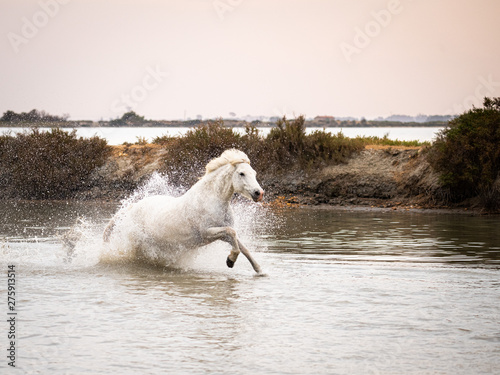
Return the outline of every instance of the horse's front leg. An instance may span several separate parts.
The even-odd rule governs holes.
[[[258,263],[254,260],[249,251],[239,240],[237,240],[238,242],[239,248],[240,250],[243,254],[248,259],[256,273],[261,274],[262,274],[261,268],[260,267]]]
[[[226,242],[230,244],[232,248],[231,252],[226,261],[227,266],[231,268],[233,267],[235,263],[240,252],[239,243],[236,232],[233,228],[229,227],[211,227],[206,230],[201,234],[205,242],[209,243],[213,242],[217,240],[221,240]]]

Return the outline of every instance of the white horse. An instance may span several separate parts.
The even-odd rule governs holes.
[[[261,269],[248,250],[239,240],[236,232],[232,227],[234,222],[232,209],[230,203],[234,193],[238,193],[247,198],[257,202],[262,200],[264,192],[256,180],[256,173],[250,165],[250,161],[246,154],[238,150],[232,149],[223,152],[221,156],[212,160],[207,164],[205,175],[183,195],[179,197],[174,197],[158,195],[145,198],[131,205],[122,215],[118,214],[112,219],[106,228],[103,236],[106,243],[113,233],[122,236],[134,237],[134,233],[128,233],[124,223],[131,227],[141,228],[141,239],[134,242],[136,249],[143,254],[147,254],[145,247],[152,246],[161,252],[165,251],[174,252],[197,248],[218,240],[224,241],[230,244],[232,248],[226,262],[227,266],[232,268],[240,252],[246,256],[255,271],[260,274]]]

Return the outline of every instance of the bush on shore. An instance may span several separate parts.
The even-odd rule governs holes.
[[[189,130],[184,136],[172,138],[168,137],[155,138],[152,143],[163,144],[168,150],[163,171],[167,173],[174,184],[179,185],[191,185],[199,176],[202,169],[210,159],[220,155],[225,149],[232,148],[242,148],[241,136],[229,128],[225,128],[221,120],[208,123]]]
[[[356,139],[358,139],[366,145],[373,145],[392,146],[415,147],[427,147],[431,145],[431,143],[427,141],[409,140],[407,141],[395,139],[390,139],[387,133],[383,137],[373,136],[357,136]]]
[[[259,173],[279,173],[296,168],[306,169],[327,163],[337,163],[344,162],[355,152],[362,150],[364,146],[363,140],[345,138],[341,133],[333,135],[324,131],[316,131],[311,134],[307,135],[305,131],[305,118],[301,116],[294,120],[281,119],[266,137],[261,137],[256,127],[247,126],[245,135],[241,135],[230,128],[225,127],[222,120],[201,125],[187,132],[184,136],[175,138],[169,137],[158,137],[152,142],[163,145],[169,150],[165,160],[164,170],[169,176],[173,183],[188,186],[196,181],[204,167],[211,159],[220,155],[225,149],[232,148],[240,149],[247,154]]]
[[[209,160],[220,155],[227,148],[237,148],[247,153],[254,167],[261,177],[274,181],[275,176],[283,176],[290,172],[304,175],[323,166],[347,162],[352,155],[364,149],[365,144],[372,144],[372,139],[358,137],[353,139],[345,137],[342,133],[334,134],[318,130],[307,135],[303,116],[293,120],[282,118],[267,136],[262,136],[256,127],[248,126],[242,135],[231,128],[225,127],[222,120],[202,124],[179,137],[158,137],[152,142],[161,145],[163,161],[158,171],[167,173],[173,185],[188,188],[204,173],[204,168]],[[53,129],[47,133],[33,128],[31,131],[13,136],[9,135],[0,136],[0,189],[2,198],[47,199],[63,199],[75,196],[80,192],[99,186],[100,174],[92,173],[105,163],[111,151],[105,140],[95,137],[89,139],[77,138],[75,132],[69,133],[60,129]],[[116,167],[124,169],[112,159],[108,168],[98,173],[108,173]],[[131,180],[125,189],[133,189],[139,180]],[[132,164],[131,169],[124,168],[125,175],[138,166]],[[137,144],[145,144],[145,139],[139,137]],[[383,144],[387,141],[385,137],[379,141]],[[159,168],[155,161],[155,168]]]
[[[474,108],[452,120],[448,124],[439,134],[428,154],[428,159],[432,167],[440,173],[440,179],[444,188],[448,190],[450,200],[457,202],[469,198],[479,196],[483,206],[494,209],[500,207],[500,98],[484,98],[484,108]]]
[[[25,133],[20,133],[14,136],[8,135],[0,136],[0,188],[6,192],[12,197],[28,199],[62,199],[70,197],[73,193],[80,189],[89,187],[91,173],[96,168],[103,165],[110,153],[110,148],[104,139],[97,137],[93,137],[89,139],[77,138],[76,131],[69,133],[60,129],[54,128],[45,133],[35,128]]]

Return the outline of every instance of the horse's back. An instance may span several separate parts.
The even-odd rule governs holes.
[[[137,221],[142,222],[147,225],[148,222],[155,222],[167,220],[169,216],[173,217],[179,214],[179,198],[169,196],[158,195],[147,197],[133,204],[133,205],[130,209],[132,218]]]
[[[163,195],[155,195],[144,198],[137,202],[132,205],[141,210],[151,210],[155,211],[160,208],[171,207],[177,202],[179,198]]]
[[[141,227],[144,232],[151,238],[166,243],[177,244],[198,242],[199,233],[193,228],[192,221],[192,210],[186,207],[183,197],[157,196],[152,196],[135,203],[131,213],[132,220]]]

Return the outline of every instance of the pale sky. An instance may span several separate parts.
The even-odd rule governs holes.
[[[499,0],[157,0],[0,0],[0,113],[10,110],[24,112],[36,108],[56,115],[69,114],[71,119],[107,119],[119,117],[129,109],[151,119],[179,119],[186,117],[229,117],[232,112],[237,115],[290,116],[303,114],[309,117],[321,115],[365,117],[369,119],[394,114],[453,114],[481,104],[483,96],[500,96]]]

